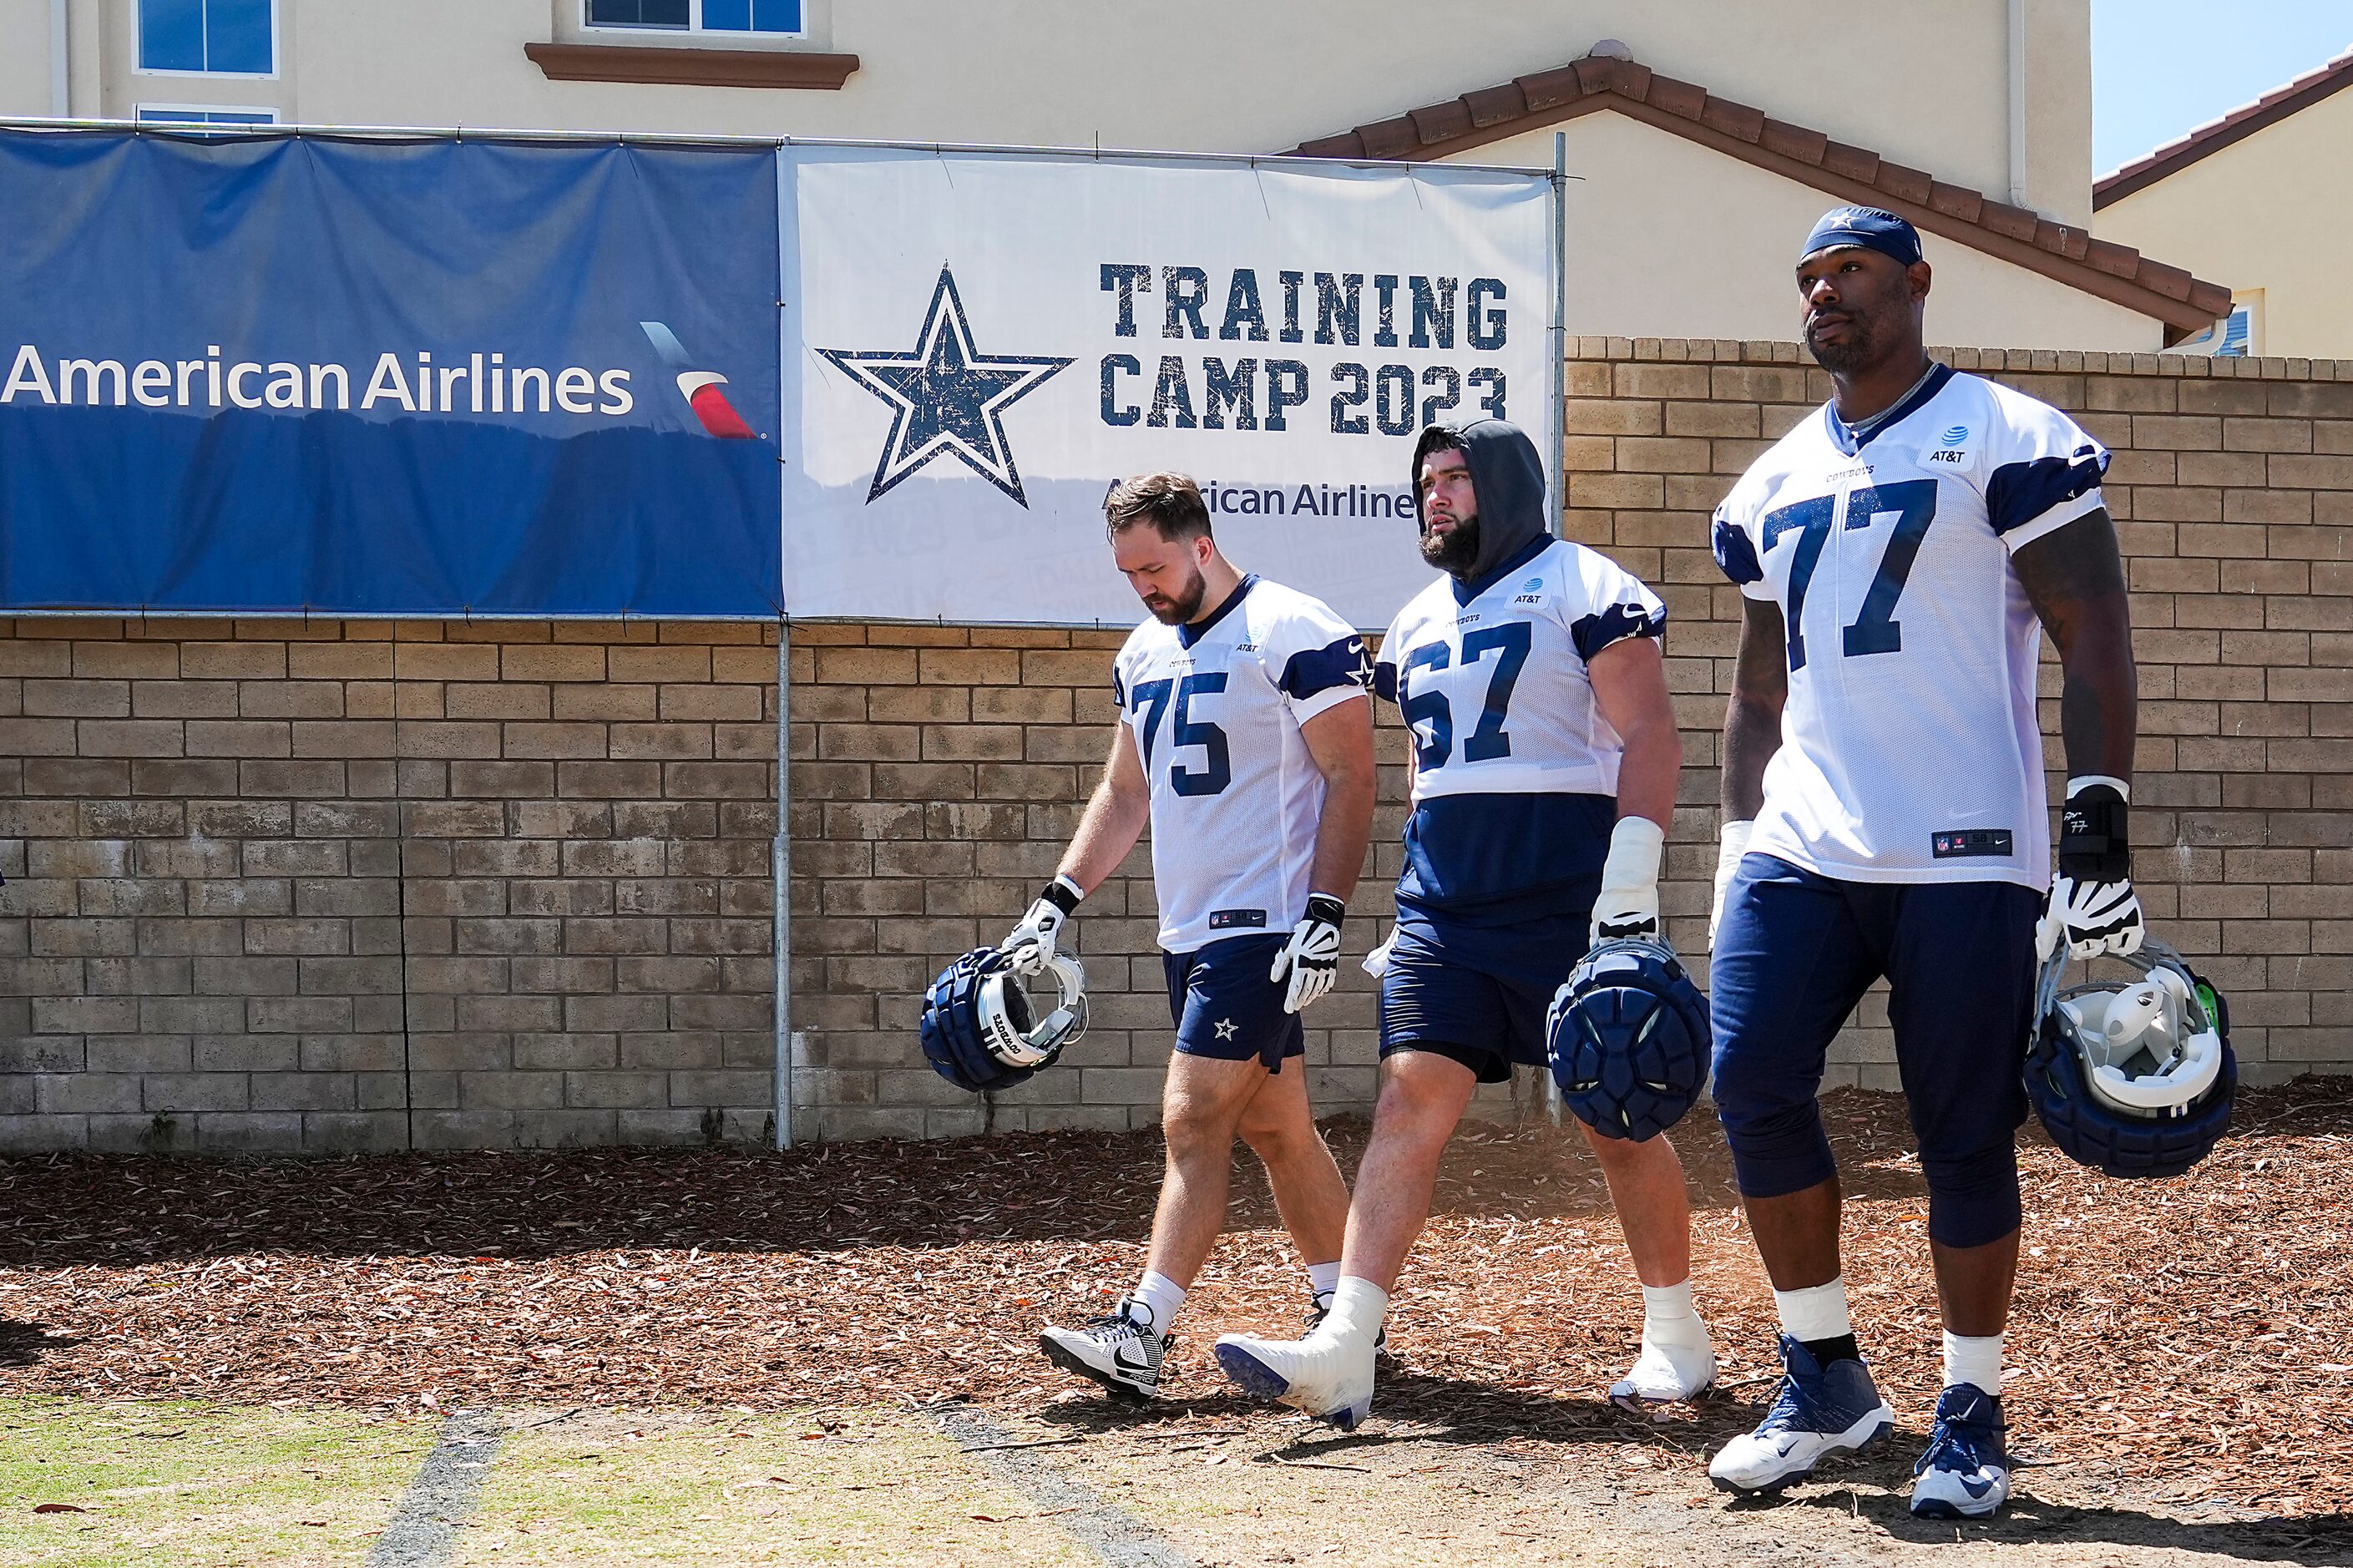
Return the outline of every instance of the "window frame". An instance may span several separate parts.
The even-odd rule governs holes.
[[[219,103],[185,103],[141,102],[134,105],[132,114],[134,123],[165,129],[196,132],[233,132],[256,130],[279,125],[278,110],[273,107]],[[150,119],[150,115],[193,115],[232,114],[261,117],[259,121],[217,122],[201,120]]]
[[[753,29],[710,29],[702,22],[704,0],[688,0],[690,18],[686,27],[601,24],[591,21],[591,0],[578,0],[579,30],[584,37],[646,40],[657,38],[691,39],[706,45],[712,40],[808,40],[812,37],[813,0],[798,0],[801,15],[799,29],[791,32]]]
[[[267,73],[208,69],[190,70],[146,67],[142,46],[142,10],[146,0],[128,0],[130,34],[133,76],[183,79],[223,79],[248,81],[278,80],[282,77],[282,0],[262,0],[269,7],[270,68]]]

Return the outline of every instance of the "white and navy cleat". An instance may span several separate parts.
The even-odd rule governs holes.
[[[1228,1377],[1247,1394],[1282,1403],[1347,1432],[1353,1430],[1367,1416],[1375,1384],[1375,1346],[1360,1333],[1319,1331],[1298,1342],[1274,1342],[1250,1335],[1224,1335],[1216,1342],[1214,1353]]]
[[[1877,1392],[1862,1362],[1840,1359],[1824,1369],[1799,1341],[1784,1333],[1778,1342],[1786,1373],[1778,1399],[1756,1430],[1732,1439],[1715,1455],[1709,1467],[1710,1479],[1720,1489],[1742,1492],[1775,1492],[1807,1478],[1823,1458],[1860,1451],[1892,1430],[1893,1410]]]
[[[1914,1516],[1942,1519],[1987,1518],[2000,1510],[2010,1496],[2010,1468],[2006,1447],[2006,1429],[1999,1398],[1967,1384],[1947,1386],[1940,1395],[1929,1444],[1917,1464],[1910,1510]]]

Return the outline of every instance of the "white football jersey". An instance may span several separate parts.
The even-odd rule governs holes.
[[[1718,563],[1746,596],[1776,602],[1786,619],[1788,689],[1780,744],[1765,774],[1764,805],[1748,847],[1833,879],[1869,882],[2011,881],[2041,889],[2050,877],[2049,829],[2036,693],[2039,624],[2010,563],[2010,552],[2099,507],[2108,452],[2063,413],[2012,389],[1938,365],[1921,387],[1858,437],[1825,405],[1755,461],[1715,515],[1713,545]]]
[[[1184,953],[1220,938],[1287,932],[1303,918],[1325,784],[1299,731],[1304,722],[1342,702],[1365,697],[1371,668],[1362,637],[1321,601],[1252,575],[1206,622],[1180,627],[1148,619],[1133,633],[1114,660],[1114,689],[1150,786],[1153,864],[1163,949]]]
[[[1598,552],[1570,542],[1539,539],[1479,585],[1441,575],[1407,604],[1384,637],[1374,675],[1375,689],[1398,704],[1415,738],[1412,802],[1475,794],[1616,795],[1621,742],[1596,705],[1587,662],[1603,648],[1629,636],[1662,636],[1666,615],[1662,602],[1639,580]]]

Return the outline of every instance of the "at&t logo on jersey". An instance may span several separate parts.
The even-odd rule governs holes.
[[[1966,425],[1956,425],[1944,429],[1938,447],[1926,454],[1927,461],[1958,465],[1967,461],[1968,454],[1961,447],[1968,441],[1970,432]]]

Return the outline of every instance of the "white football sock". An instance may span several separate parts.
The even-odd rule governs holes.
[[[1358,1277],[1343,1277],[1336,1285],[1332,1310],[1317,1333],[1360,1334],[1366,1342],[1377,1341],[1388,1302],[1388,1292]]]
[[[1694,1309],[1692,1281],[1688,1279],[1679,1284],[1662,1287],[1642,1286],[1645,1309],[1643,1340],[1663,1346],[1705,1346],[1708,1342],[1707,1328]]]
[[[1774,1290],[1779,1323],[1786,1333],[1801,1342],[1820,1341],[1852,1333],[1842,1275],[1824,1284],[1788,1291]]]
[[[1155,1272],[1146,1270],[1129,1297],[1130,1301],[1142,1309],[1146,1315],[1148,1325],[1155,1332],[1166,1335],[1187,1294],[1187,1289]]]
[[[1341,1263],[1337,1259],[1329,1262],[1307,1264],[1306,1269],[1311,1284],[1311,1296],[1318,1297],[1335,1291],[1341,1277]]]
[[[1979,1391],[1998,1397],[2000,1394],[2004,1336],[2000,1333],[1986,1336],[1959,1336],[1947,1331],[1944,1335],[1944,1384],[1948,1387],[1965,1384],[1974,1385]]]

